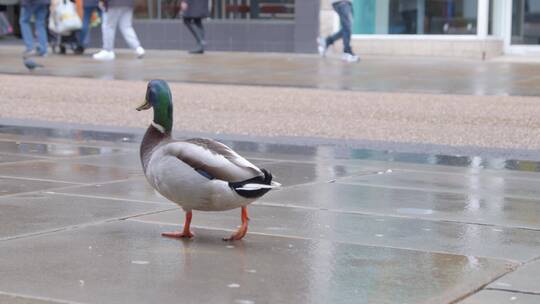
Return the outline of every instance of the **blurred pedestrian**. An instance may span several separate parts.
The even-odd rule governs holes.
[[[102,32],[103,40],[103,49],[99,52],[93,55],[93,58],[97,60],[114,60],[116,56],[114,52],[114,44],[117,25],[118,26],[126,42],[134,52],[137,58],[141,58],[144,56],[145,52],[141,45],[134,29],[132,25],[134,5],[134,0],[100,0],[100,7],[103,12]]]
[[[93,19],[94,18],[101,20],[102,18],[101,10],[99,8],[99,0],[83,0],[83,10],[82,27],[80,32],[79,41],[79,45],[77,48],[76,53],[82,54],[87,47],[90,41],[89,36],[90,27],[91,27]]]
[[[351,0],[332,0],[332,5],[334,9],[337,13],[339,17],[340,21],[340,30],[337,32],[325,38],[320,37],[318,40],[318,49],[321,56],[325,56],[328,47],[341,38],[343,41],[343,50],[342,59],[349,62],[357,62],[359,59],[352,50],[350,43],[351,40],[352,30],[353,8]]]
[[[191,33],[196,40],[197,44],[197,47],[188,53],[195,54],[203,54],[205,49],[206,44],[205,39],[205,32],[202,20],[209,16],[209,4],[207,0],[182,0],[181,4],[181,8],[183,15],[183,19],[184,23]]]
[[[37,55],[40,56],[46,56],[48,53],[48,46],[47,33],[45,25],[45,20],[49,11],[50,0],[21,0],[21,11],[19,19],[22,37],[25,45],[25,50],[23,54],[24,57],[28,57]],[[31,24],[30,23],[32,16],[34,16],[34,20],[38,43],[36,49],[34,49],[34,37]]]

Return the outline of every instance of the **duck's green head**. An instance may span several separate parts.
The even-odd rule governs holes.
[[[166,81],[162,80],[152,80],[148,83],[145,101],[141,106],[137,107],[137,111],[146,110],[152,108],[154,109],[154,117],[153,122],[163,128],[165,132],[170,132],[172,130],[173,118],[173,109],[171,91]]]

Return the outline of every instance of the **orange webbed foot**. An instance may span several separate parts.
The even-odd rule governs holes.
[[[241,240],[247,233],[248,227],[248,223],[249,219],[247,213],[247,207],[242,207],[241,215],[242,223],[240,227],[236,233],[227,238],[223,238],[223,241],[232,241]]]
[[[163,232],[161,235],[165,237],[176,238],[191,238],[195,235],[190,231],[190,226],[192,218],[192,211],[187,211],[186,214],[184,227],[182,232],[178,231],[170,232]]]

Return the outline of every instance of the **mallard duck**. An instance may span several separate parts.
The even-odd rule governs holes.
[[[271,173],[264,169],[260,169],[227,146],[214,140],[206,138],[195,138],[184,140],[172,140],[171,135],[173,123],[173,106],[171,92],[167,83],[162,80],[153,80],[148,83],[145,102],[136,109],[139,111],[153,108],[154,117],[143,138],[140,148],[140,157],[144,173],[150,185],[166,198],[182,207],[186,213],[184,226],[182,231],[164,232],[162,236],[177,238],[189,238],[193,237],[190,227],[192,216],[192,210],[211,211],[223,211],[241,207],[241,225],[237,232],[224,240],[240,240],[246,235],[248,227],[248,220],[247,206],[271,190],[281,185],[273,181]]]

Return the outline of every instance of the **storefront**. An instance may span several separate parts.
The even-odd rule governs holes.
[[[353,42],[360,53],[448,56],[482,58],[496,56],[502,54],[540,54],[540,0],[353,0],[354,11]],[[330,26],[327,18],[321,18],[321,30],[326,33],[339,27],[337,18],[332,13]],[[322,6],[321,16],[330,16],[331,8],[329,1]]]
[[[318,24],[319,4],[317,0],[210,0],[211,8],[210,17],[205,23],[207,31],[206,36],[209,50],[230,51],[296,52],[315,52],[315,40],[318,34]],[[194,40],[183,24],[179,10],[181,0],[136,0],[134,28],[137,32],[144,47],[151,49],[188,49],[194,47]],[[94,31],[94,46],[98,46],[95,42],[100,40],[99,31]],[[124,46],[122,39],[117,39],[119,46]]]

